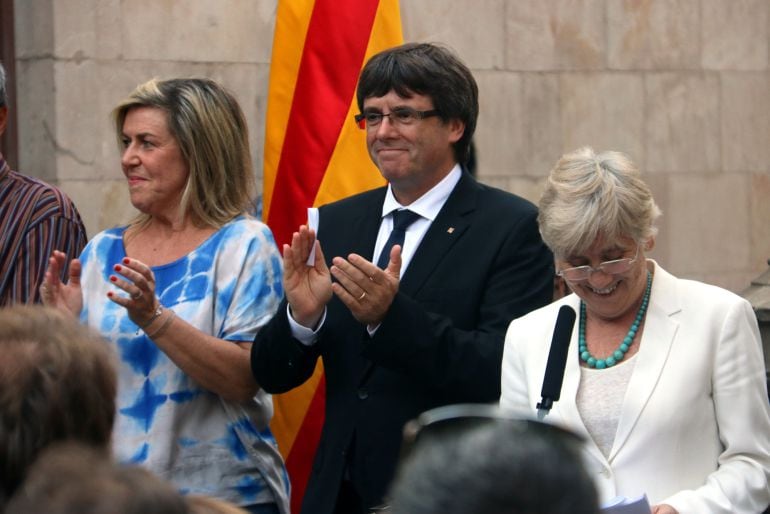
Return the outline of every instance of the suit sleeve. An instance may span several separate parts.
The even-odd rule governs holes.
[[[734,302],[726,314],[719,337],[715,366],[712,379],[714,407],[723,451],[719,457],[718,468],[707,477],[703,486],[693,490],[682,491],[661,502],[670,504],[681,513],[698,512],[744,514],[762,512],[770,502],[770,490],[767,483],[770,473],[770,406],[768,402],[765,370],[759,333],[755,316],[747,301]]]
[[[438,389],[446,402],[497,402],[500,396],[501,365],[505,331],[511,320],[550,302],[553,295],[553,259],[551,253],[541,240],[536,221],[536,211],[532,208],[511,227],[505,227],[506,235],[498,244],[489,239],[490,246],[478,251],[491,252],[493,256],[487,269],[479,274],[481,284],[468,284],[467,289],[481,290],[480,301],[468,307],[471,312],[455,313],[451,316],[443,312],[432,312],[419,301],[398,293],[382,324],[364,350],[364,355],[376,363],[404,373],[432,388]],[[464,274],[464,269],[455,269],[455,274]],[[480,246],[484,246],[486,241],[479,239]],[[481,230],[490,231],[488,225]]]
[[[268,323],[259,330],[251,349],[251,364],[252,372],[257,382],[266,392],[274,394],[285,392],[304,383],[313,373],[318,356],[317,345],[308,347],[304,345],[292,336],[288,320],[287,307],[287,302],[284,298],[276,313]]]

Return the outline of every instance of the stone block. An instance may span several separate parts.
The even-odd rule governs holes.
[[[87,233],[90,239],[100,231],[117,226],[126,224],[134,218],[138,213],[131,204],[126,184],[122,177],[120,179],[108,180],[98,179],[94,180],[84,179],[59,181],[58,185],[72,199],[79,211],[86,227]]]
[[[79,61],[93,56],[96,48],[96,33],[95,29],[98,24],[96,17],[98,0],[57,0],[53,4],[54,55],[59,59],[72,59]]]
[[[770,173],[770,86],[770,72],[723,72],[721,78],[721,139],[722,161],[724,171],[730,172],[751,171]]]
[[[749,199],[751,182],[748,176],[740,174],[674,174],[669,176],[669,198],[666,216],[671,244],[671,271],[683,277],[716,276],[734,272],[749,273],[751,254],[750,248],[751,232]]]
[[[26,174],[48,181],[56,180],[57,175],[55,155],[54,136],[56,129],[56,110],[54,61],[49,59],[17,60],[16,71],[17,77],[17,107],[19,170]]]
[[[510,175],[524,172],[517,168],[521,165],[522,143],[517,125],[521,122],[520,102],[522,87],[522,81],[519,74],[494,71],[476,72],[476,78],[479,85],[480,111],[478,123],[474,138],[479,176],[489,177]]]
[[[710,284],[718,286],[733,292],[739,294],[749,286],[752,278],[757,275],[746,271],[723,271],[725,272],[697,274],[688,278],[701,281]]]
[[[519,110],[521,118],[512,120],[515,135],[521,140],[521,154],[523,170],[514,170],[515,173],[538,177],[546,177],[563,152],[564,146],[564,129],[561,109],[560,80],[558,74],[525,73],[522,77],[522,85]]]
[[[14,19],[15,51],[18,59],[27,59],[35,57],[51,57],[54,52],[54,0],[39,0],[30,2],[29,0],[14,0]]]
[[[511,177],[508,183],[506,190],[510,192],[526,199],[537,205],[545,187],[546,178],[544,177],[537,178],[533,177]]]
[[[645,139],[646,169],[652,172],[718,172],[721,166],[720,153],[719,77],[713,73],[670,72],[645,75]]]
[[[606,2],[607,12],[608,42],[608,62],[611,69],[631,70],[636,69],[698,69],[700,65],[700,2],[673,0],[610,0]]]
[[[557,0],[549,2],[541,2],[511,1],[505,2],[505,65],[507,69],[518,70],[575,70],[600,69],[606,65],[606,45],[605,12],[604,3],[593,0]]]
[[[495,71],[476,72],[480,90],[480,110],[479,123],[474,138],[480,175],[545,176],[561,154],[561,123],[559,107],[558,77],[554,74],[526,73],[510,73]]]
[[[95,58],[104,60],[113,59],[121,59],[123,51],[122,39],[122,29],[121,0],[98,0],[94,8],[95,10],[95,24],[94,29],[96,46],[91,53]]]
[[[661,210],[662,214],[655,223],[658,229],[658,233],[655,237],[655,244],[653,249],[647,253],[647,257],[653,258],[662,266],[667,269],[670,265],[675,239],[672,238],[671,221],[669,213],[670,198],[669,191],[669,179],[667,175],[647,173],[644,169],[640,169],[641,174],[644,181],[648,186],[656,203]]]
[[[114,140],[111,132],[105,134],[107,115],[109,111],[103,110],[100,91],[102,86],[100,70],[96,62],[91,59],[79,62],[63,60],[55,62],[54,69],[56,113],[55,123],[51,124],[47,132],[55,151],[57,176],[60,180],[70,180],[95,176],[95,165],[100,146],[94,142],[102,138]],[[91,134],[96,137],[84,137],[84,134]]]
[[[596,151],[612,150],[626,152],[638,166],[644,168],[643,137],[644,103],[643,79],[636,73],[563,73],[560,77],[560,95],[563,153],[569,152],[586,145],[593,147]]]
[[[402,1],[400,5],[404,40],[408,42],[415,41],[441,43],[455,50],[462,60],[473,70],[502,68],[504,61],[504,1],[498,0],[422,0],[415,1]]]
[[[770,34],[768,22],[770,18],[770,3],[766,0],[702,0],[701,30],[702,52],[702,64],[705,69],[730,70],[768,70],[768,45],[762,43],[768,41]]]
[[[275,12],[275,0],[219,0],[215,2],[198,2],[194,3],[151,0],[134,0],[121,3],[121,13],[123,44],[123,58],[130,60],[185,61],[230,63],[251,62],[269,62],[270,58]]]
[[[750,248],[750,269],[757,275],[767,268],[770,255],[770,209],[770,175],[763,173],[755,173],[750,176],[751,185],[749,192]]]

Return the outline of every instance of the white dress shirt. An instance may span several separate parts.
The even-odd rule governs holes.
[[[461,178],[462,173],[460,164],[456,164],[441,181],[419,198],[409,205],[402,205],[398,203],[393,194],[390,183],[383,203],[382,218],[373,254],[369,256],[372,262],[376,261],[391,233],[393,226],[393,212],[400,209],[407,208],[421,216],[406,229],[405,238],[402,250],[402,264],[400,273],[402,277],[424,236]],[[326,315],[325,309],[320,321],[315,329],[302,326],[293,319],[289,305],[287,306],[288,318],[292,335],[305,345],[311,345],[315,343],[317,334],[323,325]],[[375,332],[377,327],[368,327],[370,335]]]

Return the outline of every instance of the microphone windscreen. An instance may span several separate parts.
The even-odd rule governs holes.
[[[554,401],[559,400],[564,376],[568,350],[576,316],[575,310],[567,305],[565,305],[560,308],[557,318],[552,338],[541,394],[542,398],[549,398]]]

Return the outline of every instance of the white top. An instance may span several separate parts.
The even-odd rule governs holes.
[[[654,268],[654,276],[644,331],[620,410],[616,432],[609,456],[605,456],[591,437],[576,403],[581,380],[577,330],[573,330],[560,398],[547,415],[546,420],[571,429],[585,437],[586,466],[595,479],[603,502],[620,495],[632,498],[646,492],[651,504],[668,503],[681,514],[758,514],[770,504],[770,412],[761,342],[756,317],[748,301],[719,287],[672,276],[652,261]],[[511,322],[506,337],[502,366],[501,407],[536,414],[552,336],[559,308],[564,304],[579,309],[579,298],[573,294]]]
[[[609,456],[616,434],[623,400],[634,366],[634,355],[609,368],[601,369],[595,369],[581,366],[581,378],[576,401],[582,419],[590,435],[605,457]]]
[[[402,264],[400,273],[402,277],[430,226],[437,216],[461,177],[461,168],[457,163],[452,170],[437,184],[422,196],[409,205],[400,205],[393,195],[391,186],[389,184],[383,205],[381,222],[373,254],[370,260],[375,263],[389,237],[393,227],[393,211],[406,208],[422,217],[413,222],[406,230],[405,238],[402,250]]]
[[[459,164],[455,164],[451,171],[437,184],[413,203],[407,206],[403,206],[396,201],[389,183],[383,206],[383,215],[371,261],[375,263],[388,239],[393,227],[393,211],[406,208],[420,215],[420,219],[415,220],[406,230],[404,244],[402,250],[402,264],[399,275],[403,276],[425,234],[461,178],[462,172]],[[315,343],[317,339],[317,334],[325,322],[326,314],[325,310],[315,330],[303,326],[296,322],[292,316],[290,308],[287,304],[287,315],[292,335],[303,344],[309,346]],[[371,336],[378,327],[366,327]]]

